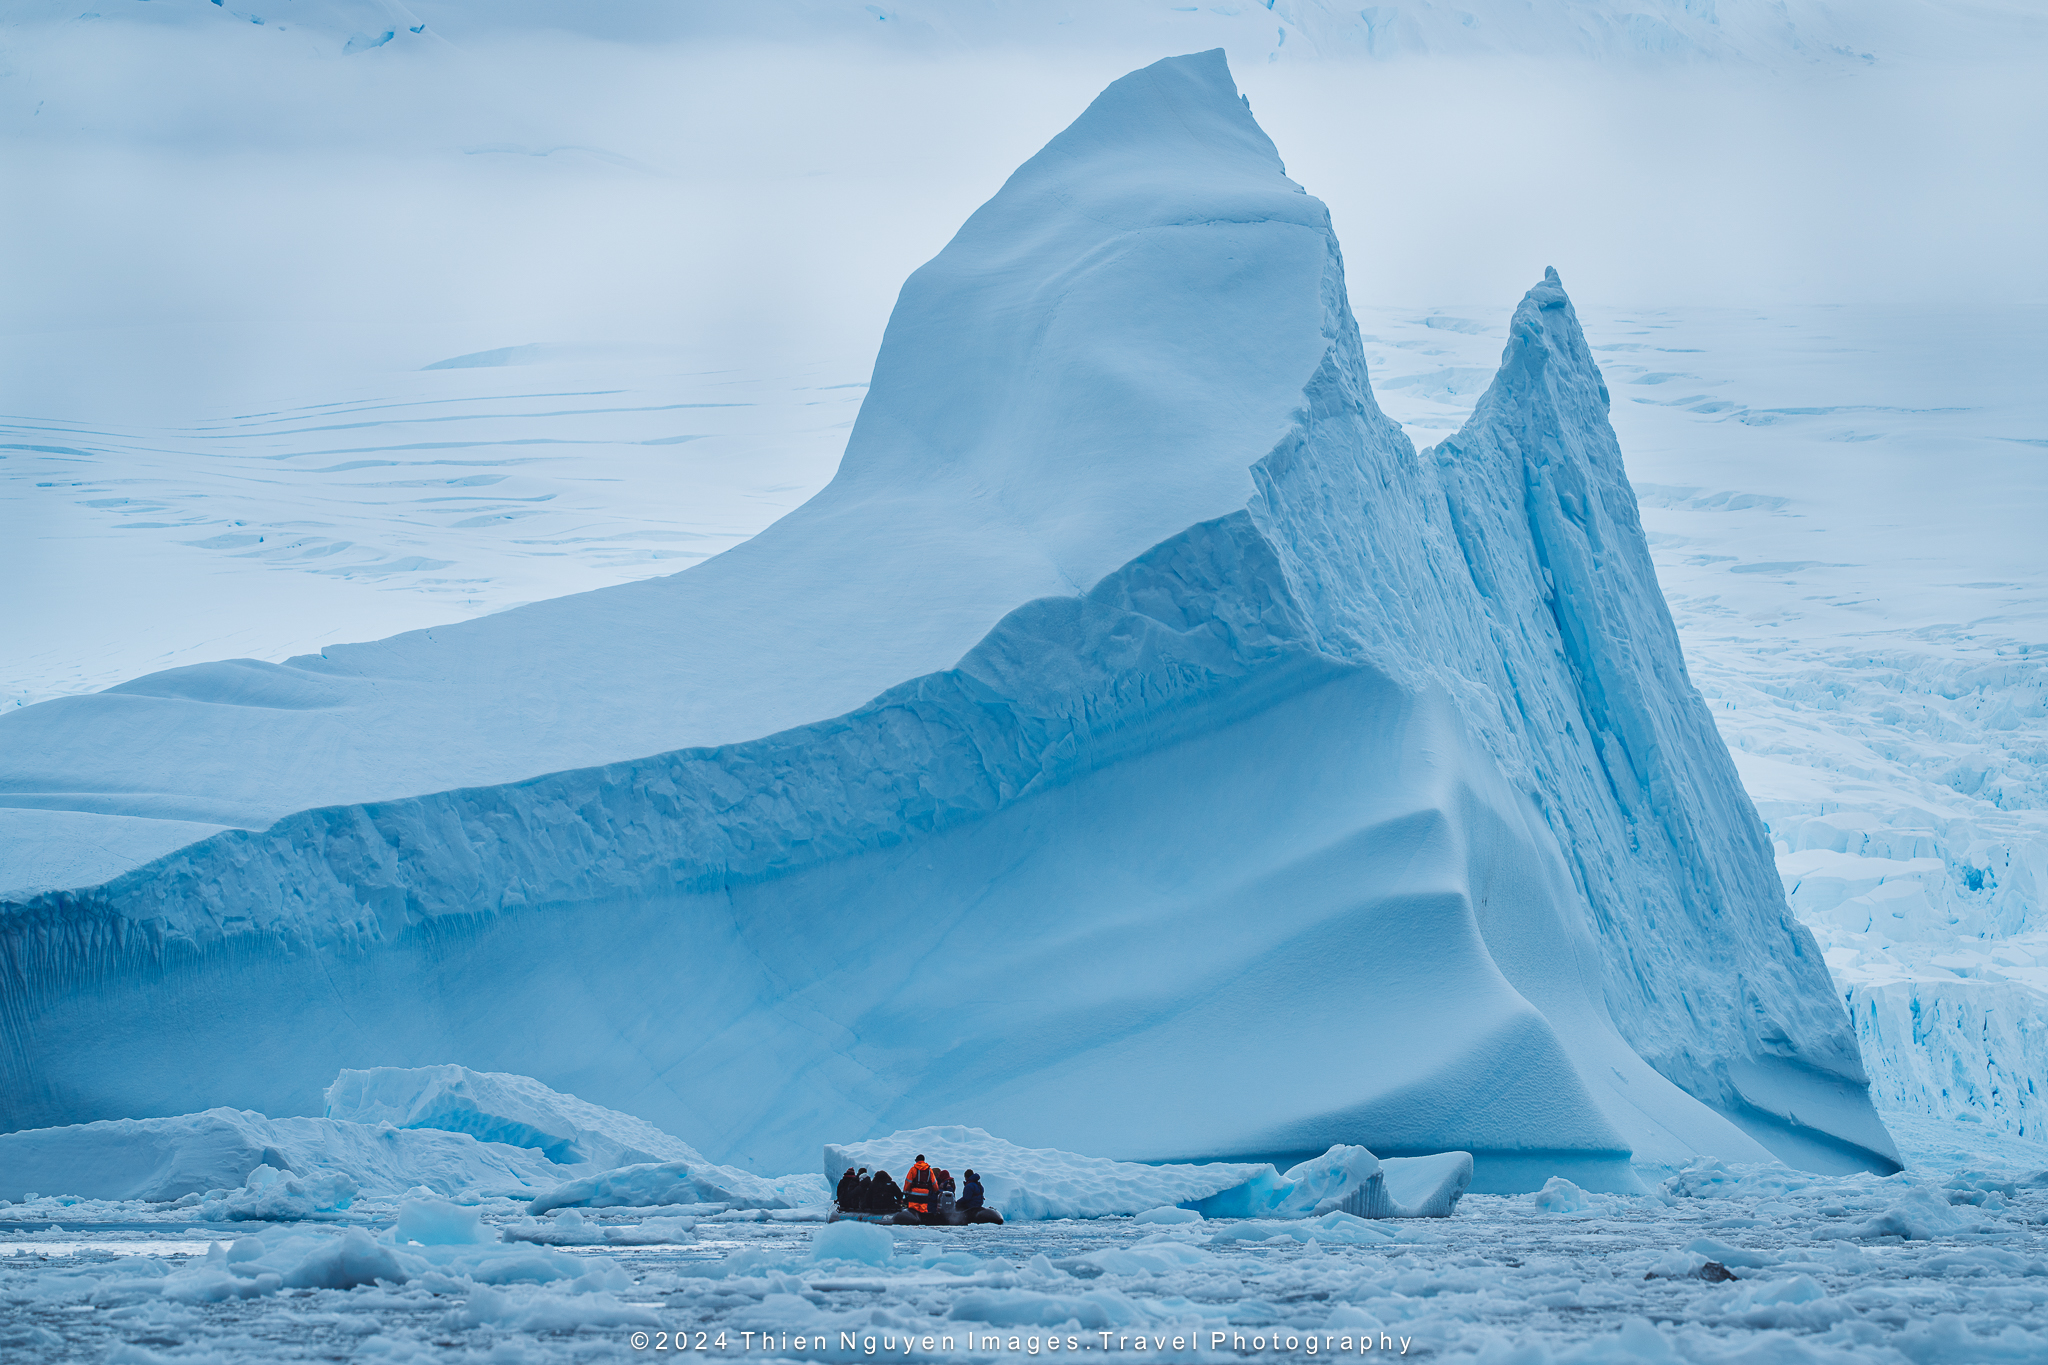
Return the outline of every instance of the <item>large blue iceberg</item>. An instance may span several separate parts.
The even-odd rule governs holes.
[[[1215,51],[1161,62],[1118,81],[1007,183],[903,289],[840,472],[814,499],[748,543],[686,572],[273,665],[241,660],[175,670],[0,718],[0,1129],[185,1112],[212,1105],[313,1114],[338,1069],[446,1063],[525,1074],[656,1123],[718,1160],[765,1172],[811,1166],[821,1138],[968,1123],[1032,1144],[1141,1160],[1300,1160],[1345,1142],[1388,1156],[1462,1148],[1478,1156],[1477,1189],[1631,1185],[1630,1164],[1777,1157],[1823,1170],[1897,1165],[1814,940],[1787,912],[1761,826],[1686,670],[1647,554],[1597,368],[1554,272],[1519,304],[1499,375],[1462,432],[1420,454],[1374,402],[1326,208],[1291,181]]]

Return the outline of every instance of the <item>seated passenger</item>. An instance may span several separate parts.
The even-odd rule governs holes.
[[[971,1212],[980,1209],[984,1206],[985,1198],[983,1187],[977,1174],[971,1167],[964,1171],[964,1180],[955,1205],[960,1209]]]
[[[837,1184],[835,1199],[838,1208],[845,1213],[859,1211],[859,1178],[854,1168],[848,1167]]]

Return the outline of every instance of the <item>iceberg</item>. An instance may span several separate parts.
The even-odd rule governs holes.
[[[466,1133],[482,1142],[536,1149],[557,1165],[588,1165],[606,1169],[646,1163],[679,1162],[706,1165],[705,1158],[691,1147],[641,1119],[561,1094],[528,1077],[506,1073],[482,1073],[453,1064],[411,1068],[383,1067],[342,1071],[325,1092],[325,1117],[348,1122]]]
[[[1284,1192],[1271,1211],[1282,1216],[1321,1217],[1335,1212],[1366,1218],[1448,1217],[1471,1183],[1475,1167],[1470,1153],[1451,1152],[1381,1161],[1363,1147],[1338,1145],[1320,1157],[1291,1168],[1280,1177]]]
[[[254,1221],[285,1222],[302,1220],[347,1209],[359,1191],[356,1182],[347,1174],[336,1172],[307,1177],[292,1176],[263,1163],[247,1174],[240,1190],[213,1191],[195,1207],[195,1216],[204,1221]]]
[[[442,1195],[510,1194],[529,1197],[560,1182],[562,1171],[535,1151],[480,1141],[466,1134],[339,1122],[322,1118],[269,1118],[261,1114],[218,1107],[201,1113],[136,1120],[113,1120],[0,1134],[0,1198],[20,1202],[29,1191],[97,1199],[163,1202],[218,1192],[225,1216],[266,1217],[264,1210],[308,1212],[344,1206],[358,1192],[389,1197],[422,1186]]]
[[[538,1215],[560,1209],[724,1204],[735,1209],[788,1209],[805,1204],[829,1202],[830,1192],[814,1174],[771,1179],[701,1161],[691,1162],[644,1163],[596,1173],[565,1182],[529,1201],[528,1214]]]
[[[1598,370],[1554,272],[1517,307],[1500,370],[1463,431],[1420,454],[1374,402],[1327,210],[1288,177],[1214,51],[1160,62],[1115,82],[904,285],[841,468],[830,486],[757,537],[686,572],[272,665],[244,661],[183,668],[0,716],[0,840],[18,830],[71,879],[0,905],[0,1127],[179,1112],[195,1072],[235,1105],[307,1112],[339,1069],[450,1058],[523,1072],[661,1126],[713,1160],[756,1172],[799,1168],[822,1132],[882,1133],[966,1117],[1022,1140],[1138,1160],[1290,1167],[1348,1143],[1391,1157],[1469,1151],[1475,1190],[1640,1188],[1631,1163],[1672,1169],[1695,1157],[1891,1171],[1898,1163],[1813,937],[1788,913],[1763,830],[1685,668],[1645,547]]]

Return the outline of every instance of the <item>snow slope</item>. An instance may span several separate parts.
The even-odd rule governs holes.
[[[1373,402],[1326,212],[1287,178],[1214,53],[1162,63],[1114,84],[906,284],[840,474],[819,496],[756,538],[688,572],[278,666],[210,664],[19,710],[0,722],[16,803],[142,831],[169,819],[242,825],[93,889],[10,906],[8,948],[29,991],[16,1033],[15,1120],[171,1104],[151,1060],[204,1055],[217,1085],[303,1104],[308,1068],[447,1057],[517,1066],[652,1119],[740,1165],[782,1167],[821,1122],[866,1127],[968,1112],[1022,1135],[1141,1157],[1313,1155],[1342,1140],[1390,1151],[1473,1149],[1484,1182],[1510,1188],[1556,1171],[1626,1186],[1625,1161],[1779,1152],[1828,1167],[1893,1160],[1811,939],[1783,910],[1759,827],[1679,659],[1606,418],[1607,393],[1554,274],[1523,302],[1496,381],[1466,430],[1422,461]],[[237,1009],[170,1036],[160,1013],[226,990],[225,952],[239,1001],[312,993],[288,1037],[227,1047]],[[1276,1098],[1253,1110],[1215,1102],[1212,1079],[1262,1071]],[[1138,1076],[1149,1098],[1128,1114],[1095,1102]],[[1016,997],[1017,976],[1057,986]]]

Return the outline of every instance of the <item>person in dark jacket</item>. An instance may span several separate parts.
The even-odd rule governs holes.
[[[860,1194],[858,1174],[854,1168],[849,1167],[843,1173],[836,1190],[836,1204],[842,1212],[858,1212]]]
[[[872,1179],[872,1195],[870,1211],[884,1214],[898,1212],[902,1207],[901,1192],[887,1170],[882,1169],[876,1171]]]
[[[985,1197],[983,1187],[977,1174],[973,1169],[969,1168],[964,1171],[963,1183],[956,1200],[956,1207],[961,1210],[970,1212],[981,1209],[984,1205]]]

